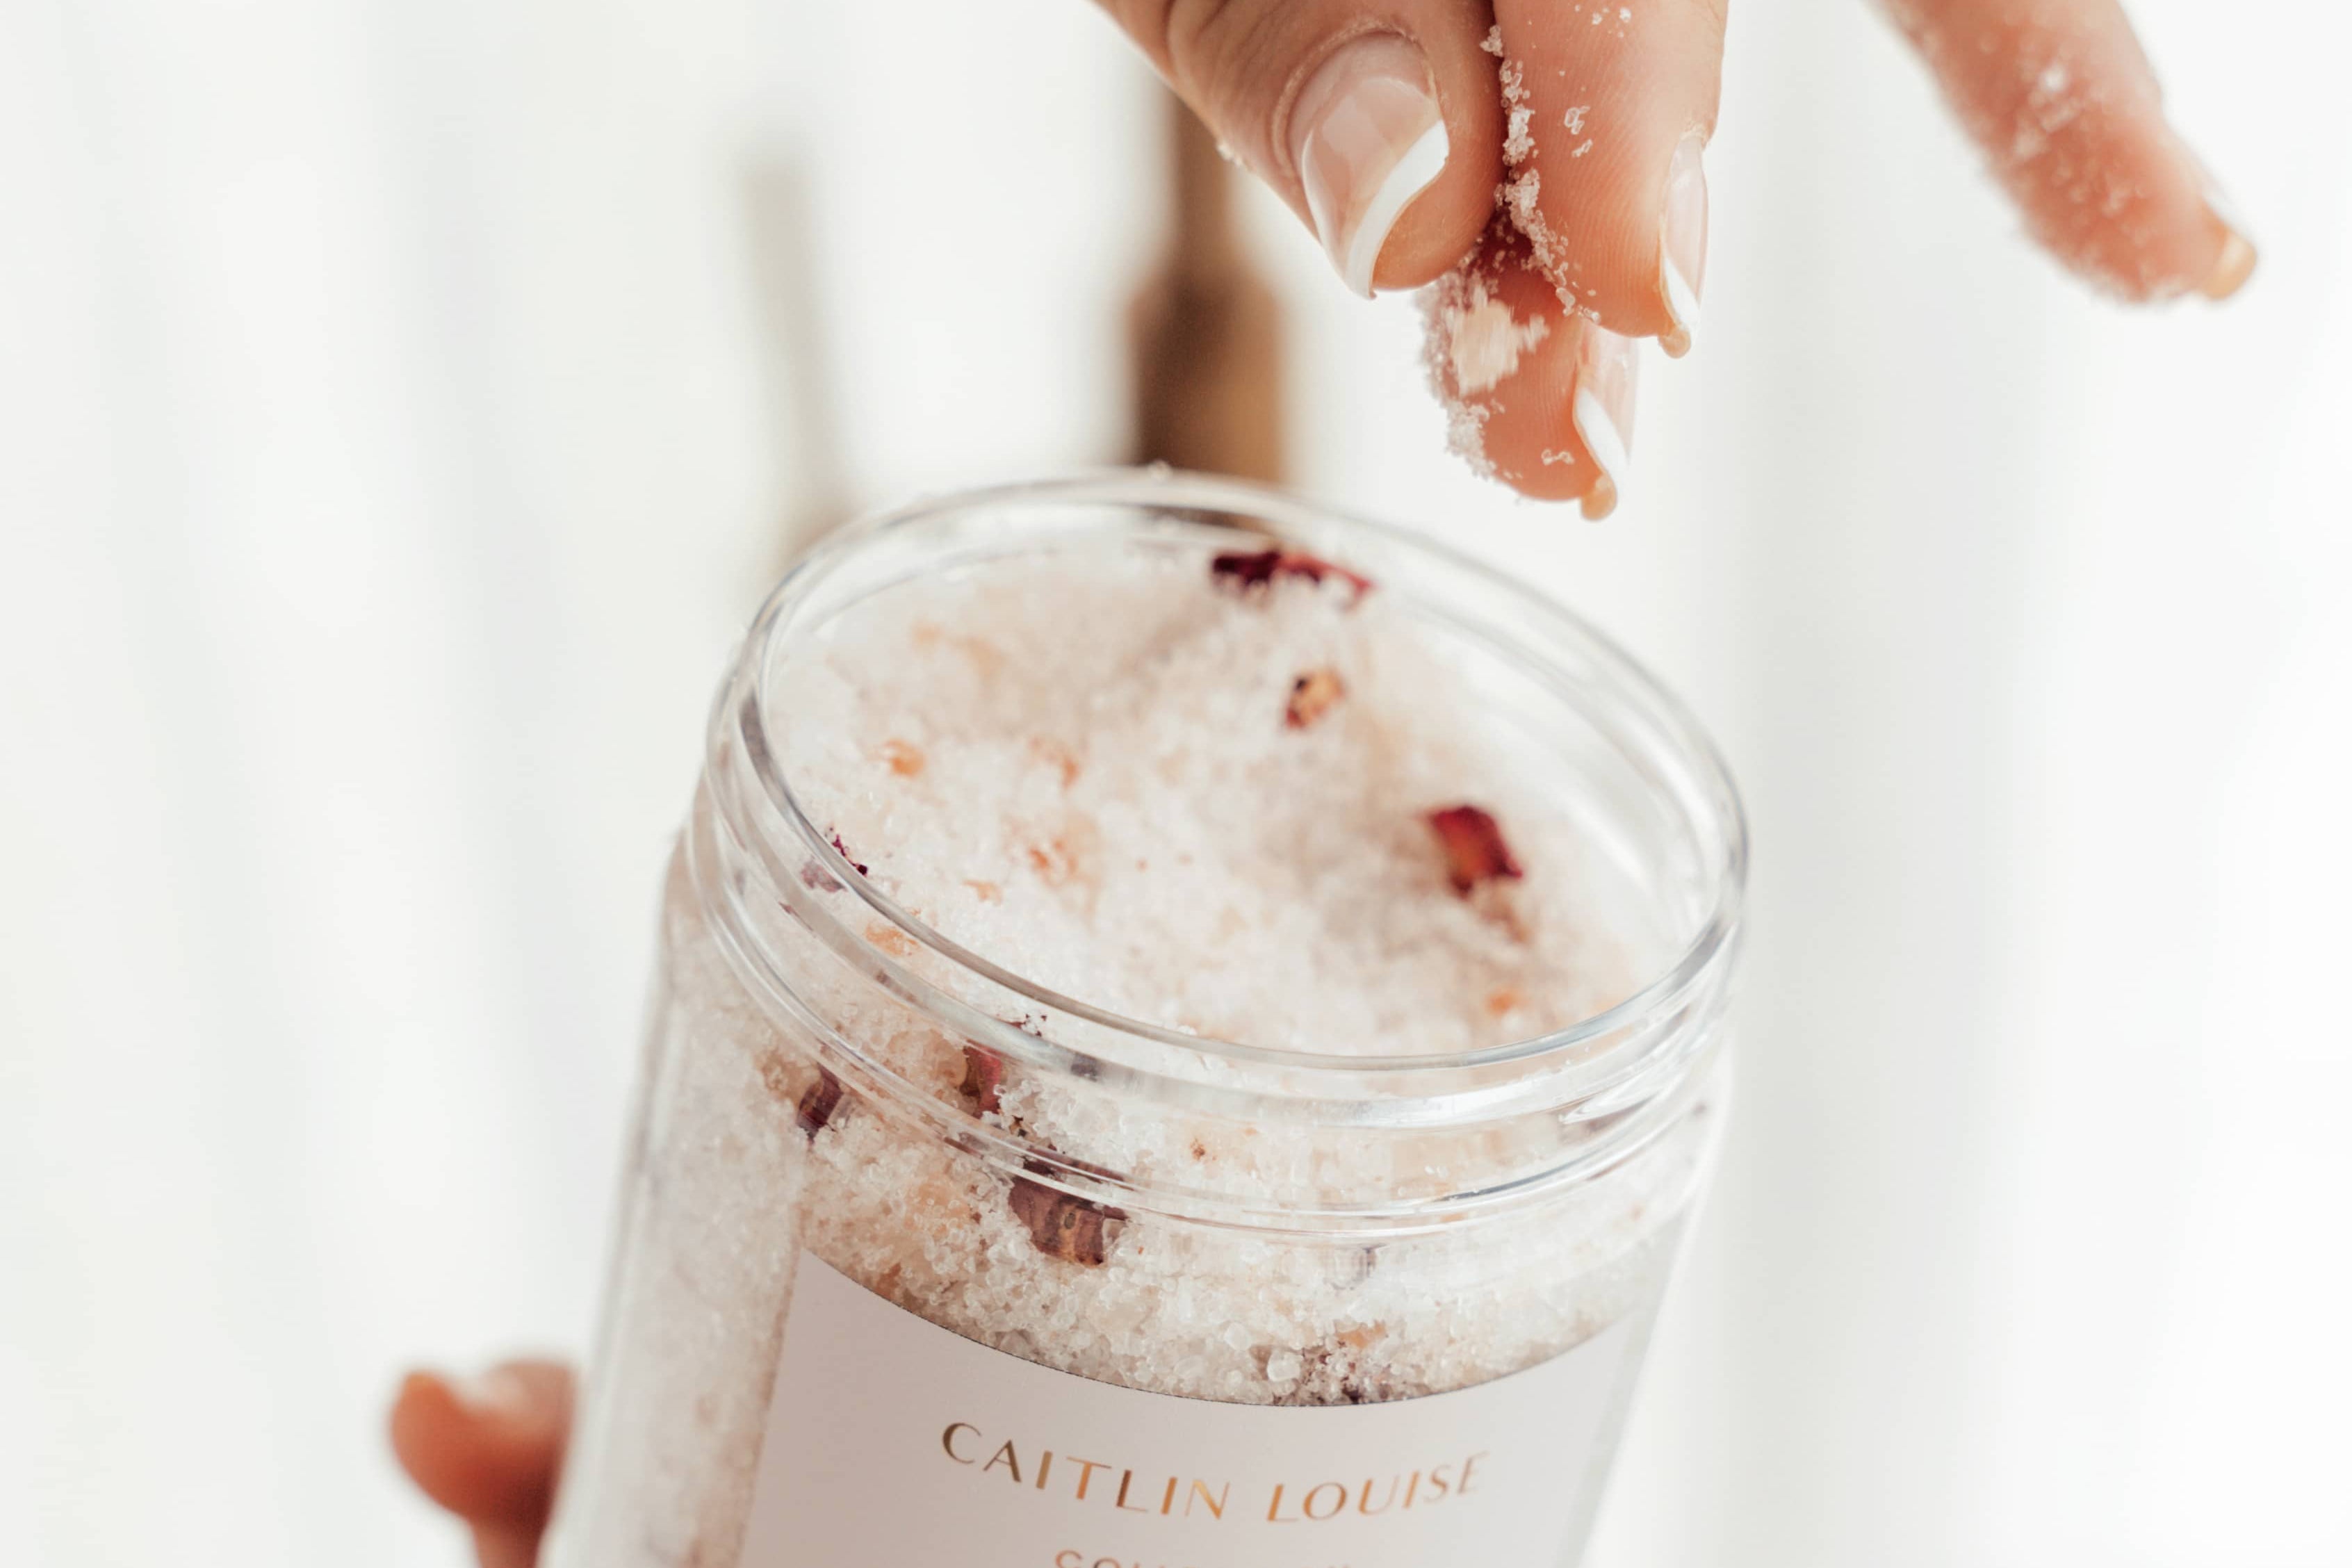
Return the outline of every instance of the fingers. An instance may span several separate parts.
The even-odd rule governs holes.
[[[1469,252],[1487,222],[1502,170],[1502,119],[1495,60],[1479,47],[1493,22],[1486,0],[1101,0],[1228,149],[1286,200],[1316,234],[1345,282],[1360,293],[1433,280]]]
[[[431,1373],[411,1373],[399,1391],[390,1417],[391,1441],[401,1464],[429,1498],[472,1526],[483,1568],[530,1568],[551,1506],[571,1420],[573,1379],[567,1368],[547,1362],[513,1362],[472,1379],[454,1381]]]
[[[1428,300],[1430,367],[1439,393],[1450,412],[1454,443],[1467,459],[1535,500],[1581,500],[1586,517],[1599,519],[1614,510],[1625,479],[1633,427],[1635,342],[1564,308],[1548,275],[1536,265],[1531,242],[1506,214],[1496,216],[1475,258],[1432,290]]]
[[[1702,153],[1715,126],[1719,93],[1727,0],[1495,0],[1505,58],[1502,86],[1509,114],[1506,147],[1508,208],[1565,301],[1621,335],[1658,337],[1670,354],[1688,352],[1696,328],[1705,276],[1707,207]]]
[[[1704,282],[1706,207],[1700,153],[1714,122],[1723,21],[1719,0],[1647,0],[1637,10],[1546,0],[1102,0],[1234,154],[1282,195],[1321,240],[1341,279],[1360,292],[1438,282],[1430,300],[1433,372],[1465,456],[1531,497],[1583,500],[1588,516],[1606,515],[1622,482],[1632,428],[1634,350],[1626,334],[1663,334],[1671,353],[1688,348]],[[1498,215],[1496,194],[1507,176],[1513,204]]]
[[[1888,0],[1890,12],[1934,71],[1955,110],[2046,248],[2086,278],[2127,300],[2157,300],[2195,290],[2219,300],[2236,291],[2254,268],[2255,251],[2221,211],[2200,163],[2163,118],[2159,88],[2120,7],[2111,0]]]

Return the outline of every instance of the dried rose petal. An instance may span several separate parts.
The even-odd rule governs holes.
[[[1446,859],[1449,879],[1456,893],[1467,896],[1483,883],[1497,879],[1518,879],[1524,872],[1510,852],[1492,815],[1476,806],[1463,805],[1432,811],[1427,819],[1439,839]]]
[[[1211,568],[1213,579],[1243,589],[1265,585],[1273,580],[1283,553],[1276,548],[1258,552],[1222,552],[1212,558]]]
[[[1286,703],[1286,722],[1287,728],[1305,729],[1319,720],[1344,697],[1347,689],[1336,669],[1320,668],[1296,677]]]
[[[1274,547],[1259,552],[1223,552],[1212,558],[1212,578],[1244,592],[1267,586],[1279,577],[1291,576],[1319,584],[1326,577],[1337,577],[1351,584],[1358,599],[1373,588],[1372,581],[1358,573],[1302,552]]]
[[[799,879],[804,886],[820,892],[830,893],[842,891],[842,884],[814,860],[804,862],[799,872]]]
[[[798,1125],[812,1139],[830,1121],[844,1097],[844,1089],[839,1079],[828,1070],[819,1068],[819,1080],[802,1094],[798,1101],[796,1111]]]
[[[1090,1267],[1102,1265],[1108,1257],[1108,1222],[1125,1218],[1123,1212],[1045,1186],[1024,1177],[1014,1177],[1008,1200],[1013,1212],[1028,1228],[1034,1246],[1046,1256]]]
[[[869,868],[854,858],[847,849],[837,831],[831,836],[831,844],[848,864],[861,876],[870,875]]]
[[[965,1060],[965,1074],[960,1088],[961,1093],[975,1103],[982,1114],[1001,1110],[1001,1094],[1005,1068],[1003,1059],[994,1052],[976,1044],[967,1044],[962,1048]]]

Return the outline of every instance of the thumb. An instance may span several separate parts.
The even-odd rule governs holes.
[[[1431,282],[1468,254],[1486,227],[1502,174],[1502,114],[1496,59],[1480,47],[1493,22],[1492,7],[1479,0],[1101,0],[1228,151],[1286,201],[1316,235],[1347,285],[1361,294]]]

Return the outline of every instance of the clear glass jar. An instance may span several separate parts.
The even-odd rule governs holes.
[[[761,612],[714,708],[705,769],[666,888],[659,966],[604,1326],[587,1380],[548,1557],[554,1568],[1176,1568],[1574,1563],[1580,1552],[1649,1328],[1723,1116],[1723,1021],[1745,874],[1745,825],[1725,767],[1683,707],[1591,628],[1505,578],[1413,537],[1251,488],[1160,473],[980,493],[913,508],[838,536],[792,573]],[[1610,878],[1607,909],[1639,971],[1616,1005],[1544,1037],[1465,1053],[1322,1054],[1199,1038],[1060,996],[956,945],[892,900],[804,808],[789,767],[794,664],[851,605],[982,562],[1146,551],[1209,559],[1276,542],[1375,578],[1470,677],[1486,713],[1582,825]],[[1015,1084],[1057,1107],[1052,1141],[974,1106]],[[1115,1129],[1125,1169],[1099,1158],[1087,1128]]]

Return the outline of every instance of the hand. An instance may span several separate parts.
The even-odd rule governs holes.
[[[410,1373],[395,1398],[389,1423],[392,1445],[403,1467],[428,1497],[470,1526],[482,1568],[532,1568],[553,1499],[572,1416],[573,1377],[569,1369],[558,1363],[524,1361],[505,1363],[478,1377],[457,1382],[428,1372]]]
[[[1632,431],[1634,337],[1657,337],[1671,355],[1691,348],[1706,273],[1707,205],[1702,154],[1716,124],[1727,0],[1100,0],[1238,160],[1263,178],[1317,233],[1346,283],[1362,293],[1448,279],[1433,301],[1432,361],[1465,453],[1531,497],[1583,500],[1589,516],[1612,506]],[[2253,268],[2253,248],[2216,208],[2201,165],[2164,121],[2154,77],[2116,0],[1884,0],[2045,248],[2105,290],[2133,300],[2233,293]]]

